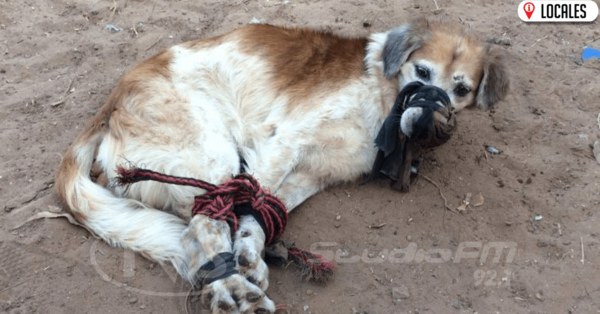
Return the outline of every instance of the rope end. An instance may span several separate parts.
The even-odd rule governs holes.
[[[117,166],[117,167],[116,171],[118,175],[116,178],[118,185],[123,186],[133,183],[137,182],[140,180],[136,180],[137,173],[139,169],[138,169],[134,167],[129,167]]]
[[[294,246],[288,250],[289,255],[289,259],[300,268],[302,275],[305,276],[308,281],[314,281],[318,283],[325,283],[332,279],[334,274],[335,264],[331,261],[326,260],[323,256],[299,249]]]

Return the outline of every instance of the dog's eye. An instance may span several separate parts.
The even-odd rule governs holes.
[[[429,80],[430,75],[429,70],[421,66],[416,66],[416,70],[418,77],[424,80]]]
[[[470,91],[470,89],[469,89],[463,85],[460,85],[456,87],[454,91],[457,96],[462,97],[466,96]]]

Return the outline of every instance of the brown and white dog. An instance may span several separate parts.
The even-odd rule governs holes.
[[[218,184],[241,172],[250,173],[285,203],[290,211],[311,196],[330,185],[354,179],[370,171],[376,155],[374,139],[401,88],[407,83],[418,81],[439,87],[449,94],[455,112],[472,105],[487,110],[504,97],[508,89],[508,81],[500,54],[454,26],[420,20],[365,38],[349,39],[313,30],[285,28],[266,25],[250,25],[217,37],[184,43],[166,50],[138,65],[122,78],[104,106],[64,155],[56,178],[58,193],[76,219],[112,245],[133,250],[157,262],[170,262],[184,279],[193,284],[200,267],[221,252],[234,252],[239,274],[210,283],[203,299],[213,313],[269,313],[275,310],[274,304],[264,293],[268,286],[268,268],[261,258],[266,235],[253,217],[244,215],[233,240],[228,223],[190,214],[194,196],[203,193],[199,189],[151,182],[142,182],[125,189],[114,184],[117,165],[130,161],[155,171],[179,176],[192,177]]]

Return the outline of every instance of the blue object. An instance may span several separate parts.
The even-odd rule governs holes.
[[[589,60],[593,58],[600,59],[600,49],[595,48],[591,47],[584,47],[583,50],[582,55],[582,59],[584,62]]]
[[[121,28],[118,27],[112,24],[107,24],[105,28],[106,29],[107,29],[115,33],[117,33],[121,31]]]

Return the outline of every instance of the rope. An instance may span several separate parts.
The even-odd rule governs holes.
[[[320,255],[298,249],[294,244],[284,245],[280,239],[287,225],[288,215],[286,207],[280,200],[263,189],[255,178],[248,174],[239,174],[219,186],[197,179],[173,176],[163,174],[149,170],[136,168],[127,169],[119,166],[117,170],[119,175],[117,179],[120,186],[148,180],[171,184],[196,187],[205,190],[204,194],[195,196],[192,212],[192,216],[200,214],[210,218],[229,222],[235,234],[238,228],[238,216],[250,214],[255,217],[265,232],[265,245],[270,246],[283,246],[286,253],[281,256],[297,265],[309,281],[324,282],[332,278],[335,264],[326,260]],[[228,253],[219,257],[223,260],[218,264],[226,269],[227,276],[231,275],[233,257]],[[211,273],[215,268],[215,262],[211,261],[200,268]]]
[[[150,180],[159,182],[200,188],[206,191],[204,194],[196,196],[192,210],[192,216],[200,214],[205,215],[209,218],[231,222],[234,233],[238,228],[238,218],[234,211],[234,205],[249,204],[262,220],[264,226],[267,246],[283,235],[287,223],[288,217],[285,205],[278,199],[263,189],[255,178],[247,174],[240,174],[218,186],[202,180],[167,175],[152,171],[138,168],[127,169],[120,167],[116,170],[119,174],[118,180],[121,185],[125,185],[142,181]]]

